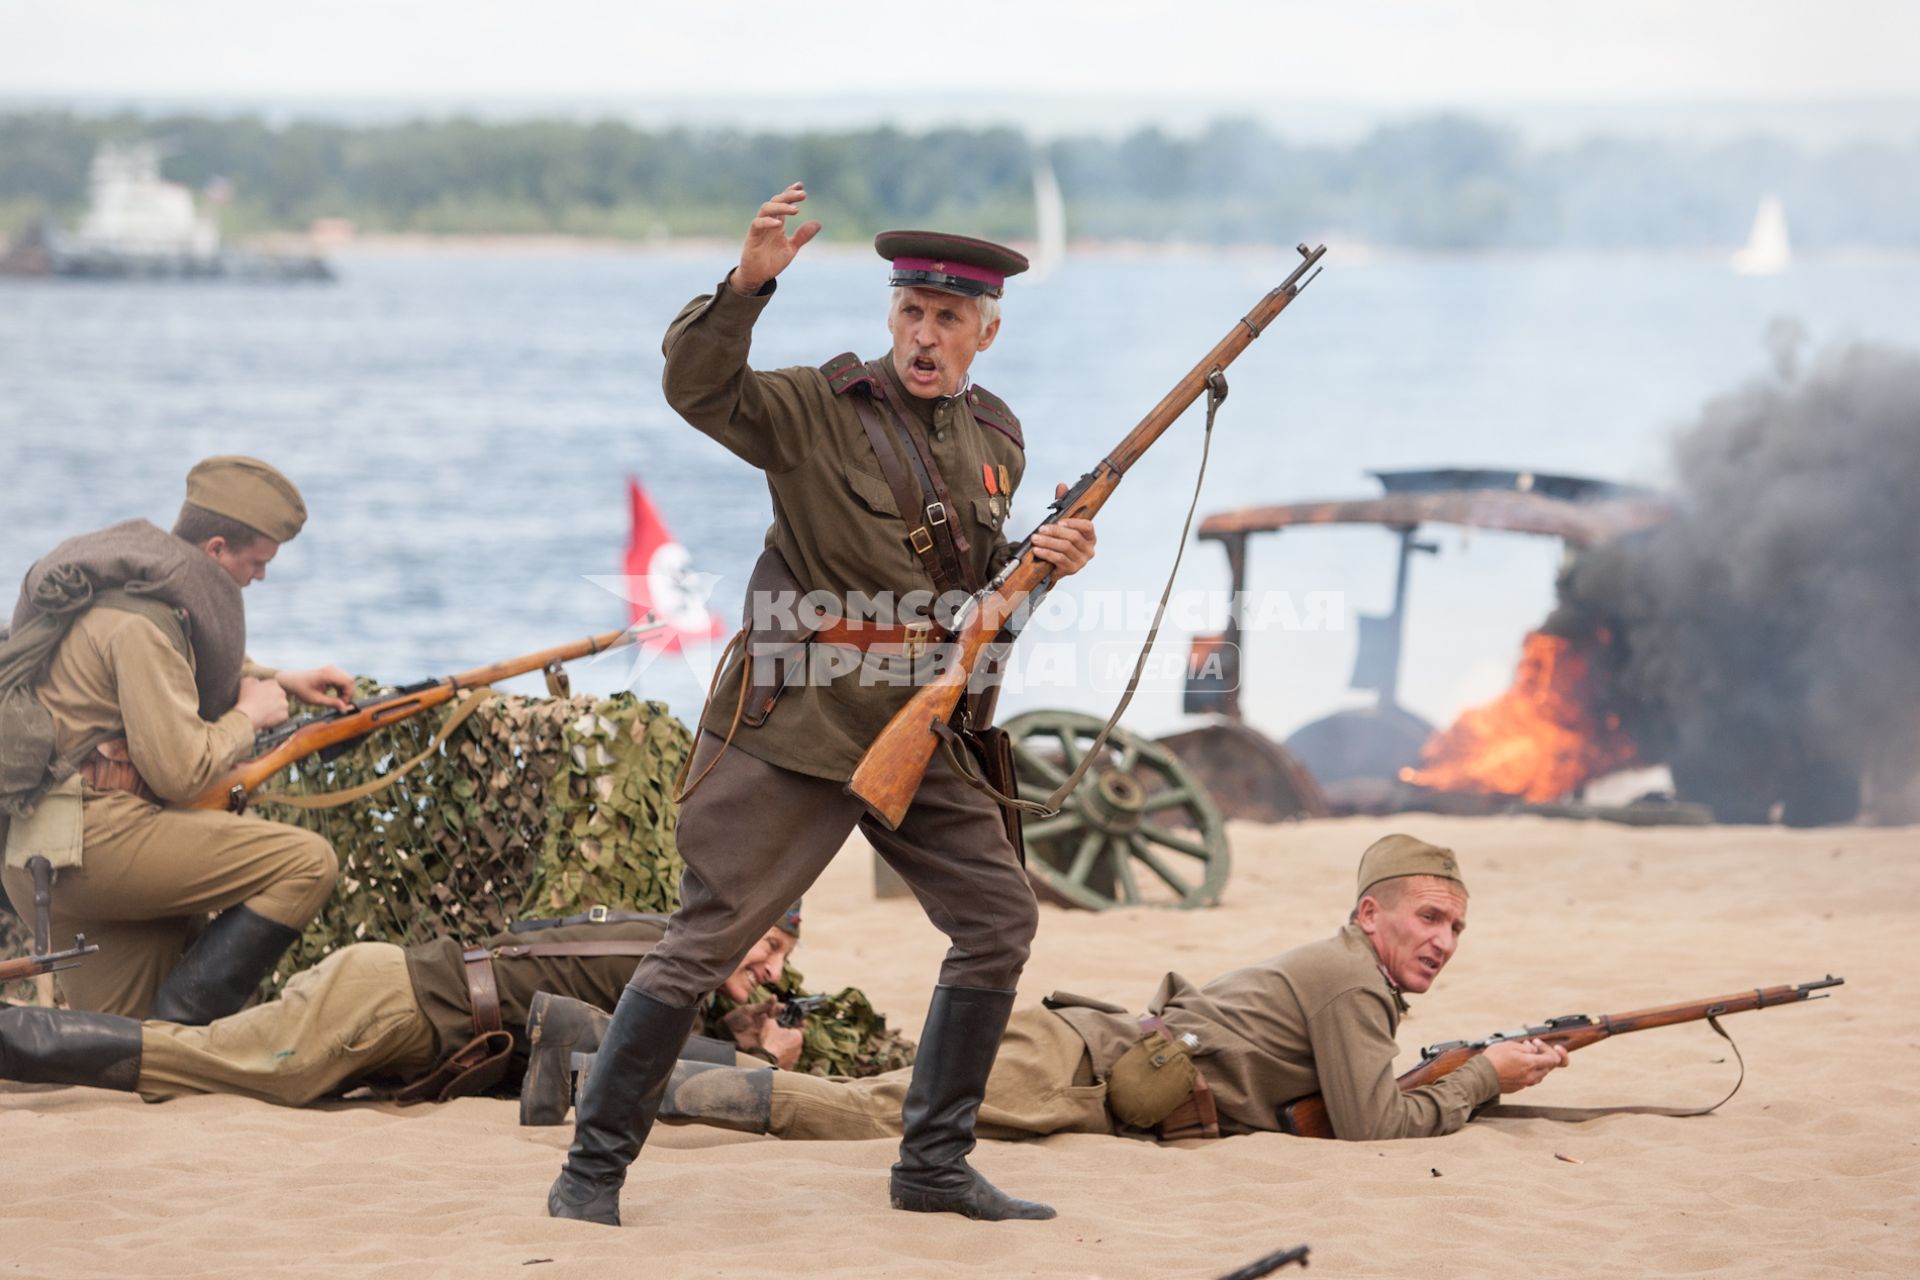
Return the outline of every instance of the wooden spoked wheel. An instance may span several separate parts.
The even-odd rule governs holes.
[[[1169,750],[1117,727],[1084,777],[1054,818],[1026,818],[1025,833],[1028,873],[1039,896],[1060,905],[1100,911],[1115,906],[1158,905],[1187,909],[1216,905],[1231,868],[1222,815],[1194,774]],[[1024,713],[1008,721],[1022,798],[1043,801],[1081,764],[1097,738],[1104,721],[1076,711],[1044,710]]]

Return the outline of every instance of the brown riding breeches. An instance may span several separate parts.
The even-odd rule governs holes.
[[[1015,987],[1037,925],[1037,907],[1023,867],[1007,839],[997,807],[953,773],[943,755],[937,754],[898,832],[864,817],[864,806],[835,781],[806,776],[766,763],[737,748],[727,748],[679,814],[678,847],[686,865],[679,908],[660,943],[637,966],[631,985],[666,1004],[686,1008],[702,1000],[732,973],[751,947],[810,886],[857,826],[910,887],[931,920],[951,941],[938,979],[942,984],[1008,990]],[[723,740],[702,732],[689,776],[700,777]]]

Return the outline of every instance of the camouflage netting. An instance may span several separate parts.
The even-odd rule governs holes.
[[[803,1029],[803,1047],[795,1069],[812,1075],[865,1077],[912,1065],[916,1045],[901,1033],[889,1029],[884,1016],[873,1009],[867,997],[858,988],[845,988],[807,1016]],[[756,987],[747,1003],[754,1004],[776,997],[808,996],[801,972],[790,963],[778,985]],[[737,1005],[722,994],[712,998],[716,1015],[723,1015]]]
[[[673,781],[690,746],[689,732],[659,703],[642,702],[625,693],[602,699],[584,695],[554,700],[500,695],[486,699],[437,753],[380,793],[336,808],[305,810],[262,803],[260,815],[317,830],[331,842],[342,864],[339,888],[279,968],[274,984],[352,941],[386,941],[408,946],[437,936],[482,938],[523,917],[571,914],[597,904],[638,911],[672,911],[681,867],[674,845]],[[425,748],[451,708],[409,719],[377,732],[331,760],[312,757],[272,780],[267,789],[297,795],[341,790],[385,774]]]

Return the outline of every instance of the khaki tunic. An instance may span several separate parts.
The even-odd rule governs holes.
[[[151,1100],[196,1093],[227,1092],[294,1107],[365,1082],[401,1083],[419,1078],[474,1035],[460,942],[440,940],[406,949],[384,943],[354,943],[290,979],[281,997],[202,1027],[148,1021],[142,1028],[143,1055],[138,1090]],[[503,1028],[515,1041],[503,1085],[510,1088],[524,1074],[527,1056],[524,1029],[533,994],[544,989],[611,1010],[635,963],[634,957],[494,957]],[[664,930],[658,921],[626,921],[493,935],[482,944],[494,948],[534,943],[617,940],[651,944]]]
[[[1403,1006],[1381,970],[1365,933],[1350,923],[1333,936],[1228,974],[1198,989],[1177,974],[1167,974],[1149,1007],[1177,1034],[1192,1033],[1201,1045],[1194,1057],[1213,1091],[1223,1133],[1279,1130],[1278,1108],[1317,1091],[1324,1095],[1336,1136],[1352,1141],[1440,1135],[1460,1129],[1474,1108],[1499,1096],[1493,1065],[1480,1056],[1434,1084],[1402,1093],[1394,1084],[1395,1033]],[[1057,1011],[1083,1036],[1101,1078],[1141,1034],[1133,1017],[1071,1007]]]
[[[805,591],[823,591],[844,602],[851,594],[933,592],[933,583],[906,542],[907,531],[850,395],[835,395],[822,371],[807,366],[760,372],[747,367],[753,325],[773,293],[743,298],[724,282],[714,294],[693,299],[673,323],[664,340],[666,398],[690,424],[766,474],[774,511],[766,542],[779,550]],[[733,744],[780,768],[835,781],[848,780],[867,745],[912,693],[904,659],[867,656],[867,669],[788,688],[764,726],[740,725]],[[1006,468],[1009,496],[1023,475],[1024,453],[1011,434],[978,421],[965,396],[929,401],[906,393],[887,358],[884,396],[919,417],[983,580],[1011,554],[1003,531],[1007,498],[989,495],[983,467]],[[702,727],[724,738],[732,722],[742,676],[736,663],[713,696]],[[895,436],[903,467],[910,444]]]
[[[55,877],[51,915],[55,944],[69,946],[72,933],[82,932],[101,949],[57,978],[73,1008],[141,1017],[206,914],[244,904],[264,917],[298,929],[322,906],[337,876],[337,858],[318,834],[248,815],[171,808],[204,790],[250,750],[255,736],[246,715],[235,708],[211,723],[200,718],[192,663],[151,618],[101,606],[82,614],[57,649],[35,693],[53,718],[57,748],[64,755],[97,731],[125,737],[133,765],[164,804],[148,803],[129,793],[83,789],[83,866],[62,868]],[[9,867],[3,881],[14,905],[31,907],[31,881],[25,870]],[[249,663],[249,675],[268,671]]]

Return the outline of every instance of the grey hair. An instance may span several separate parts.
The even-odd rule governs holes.
[[[983,337],[1001,315],[1001,299],[987,295],[972,296],[972,300],[976,302],[981,336]],[[889,308],[889,316],[898,308],[903,295],[910,291],[911,286],[892,286]],[[952,295],[963,297],[972,295]]]

